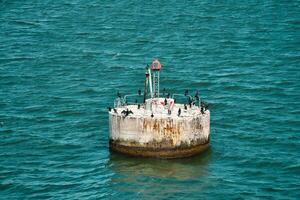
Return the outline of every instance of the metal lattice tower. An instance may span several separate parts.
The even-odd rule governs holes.
[[[161,66],[160,62],[156,59],[152,62],[151,67],[151,69],[153,73],[152,74],[153,78],[152,76],[153,90],[151,95],[152,97],[153,98],[159,97],[159,86],[160,78],[159,74],[161,67]]]
[[[153,89],[154,97],[159,97],[159,71],[154,71],[153,74]]]

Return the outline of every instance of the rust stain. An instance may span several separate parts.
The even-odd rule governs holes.
[[[165,139],[173,146],[179,143],[180,135],[182,134],[183,130],[183,123],[178,121],[174,121],[173,119],[162,120],[154,119],[155,120],[144,119],[143,122],[142,132],[146,133],[150,133],[160,140]]]

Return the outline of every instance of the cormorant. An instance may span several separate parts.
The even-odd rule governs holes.
[[[185,90],[185,91],[184,95],[187,96],[188,94],[188,90]]]
[[[204,114],[204,108],[201,104],[201,113]]]
[[[125,111],[124,109],[121,113],[125,116],[123,117],[127,117],[129,114],[133,114],[133,112],[127,108]]]
[[[188,103],[191,109],[192,105],[192,101],[190,97],[188,99]]]
[[[202,100],[200,104],[201,108],[201,113],[204,114],[204,111],[208,110],[207,109],[205,104]]]
[[[181,108],[179,108],[178,112],[178,116],[180,116],[181,112]]]

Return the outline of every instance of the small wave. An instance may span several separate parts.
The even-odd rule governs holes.
[[[80,111],[73,109],[75,110],[63,110],[53,113],[60,116],[71,116],[78,115],[82,115],[83,113],[84,112]]]
[[[300,173],[300,164],[296,164],[294,165],[290,165],[284,168],[284,169],[288,171],[288,173],[292,173],[290,172],[296,173]]]
[[[95,89],[91,88],[88,88],[83,90],[79,93],[86,94],[97,94],[98,93]]]
[[[39,26],[40,24],[40,23],[32,21],[28,21],[18,20],[13,20],[9,21],[20,25],[27,26]]]

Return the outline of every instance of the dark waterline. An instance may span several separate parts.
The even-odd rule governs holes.
[[[144,2],[140,1],[62,1],[14,1],[0,0],[0,199],[101,199],[228,199],[297,199],[300,195],[300,135],[300,74],[299,70],[300,56],[300,1],[229,2],[189,1]],[[111,106],[117,90],[124,94],[136,92],[143,87],[144,67],[156,57],[163,63],[161,75],[161,88],[168,88],[177,93],[183,93],[187,88],[191,91],[200,90],[200,96],[211,104],[211,150],[195,157],[177,160],[166,160],[133,158],[109,152],[108,145],[108,122],[107,107]]]

